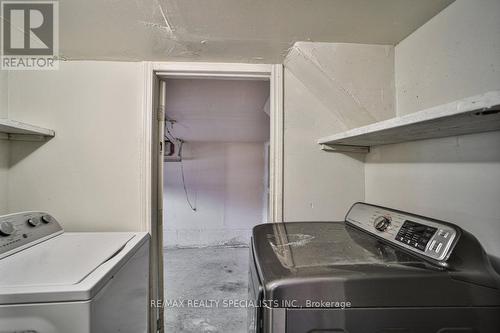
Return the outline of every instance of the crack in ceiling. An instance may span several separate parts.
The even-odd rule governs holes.
[[[66,0],[60,3],[60,53],[63,58],[76,60],[161,61],[209,61],[278,63],[283,61],[291,46],[298,41],[386,44],[395,45],[451,3],[453,0],[288,0],[110,0]]]

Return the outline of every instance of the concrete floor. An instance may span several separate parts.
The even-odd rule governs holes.
[[[247,332],[247,309],[242,307],[228,307],[228,300],[247,300],[249,248],[223,248],[173,249],[166,249],[164,253],[165,273],[165,300],[171,303],[165,307],[165,325],[167,333],[189,332],[198,333],[203,332],[240,333]],[[203,301],[203,304],[187,303],[191,300]],[[215,301],[219,302],[218,307]],[[180,304],[183,299],[184,303]]]

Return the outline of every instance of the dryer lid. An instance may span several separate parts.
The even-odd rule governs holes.
[[[465,231],[453,254],[450,258],[448,268],[438,266],[343,222],[293,222],[289,223],[270,223],[257,226],[253,229],[252,245],[253,257],[265,299],[280,302],[295,302],[296,306],[309,307],[312,302],[333,301],[350,302],[353,307],[448,306],[465,306],[469,305],[496,306],[500,305],[500,289],[492,282],[491,271],[487,265],[480,245]]]
[[[0,260],[0,289],[60,286],[77,285],[101,265],[119,252],[134,235],[130,233],[65,233],[15,254]]]

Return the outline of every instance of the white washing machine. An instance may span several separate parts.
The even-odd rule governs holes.
[[[26,212],[0,216],[0,333],[106,333],[110,332],[137,333],[147,332],[148,326],[149,246],[149,235],[145,233],[121,232],[65,233],[55,218],[48,214],[40,212]]]

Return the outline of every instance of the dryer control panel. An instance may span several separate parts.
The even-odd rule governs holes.
[[[391,209],[363,203],[355,203],[346,216],[346,222],[354,226],[362,229],[376,236],[405,249],[424,257],[443,263],[448,259],[460,235],[460,229],[454,225],[440,221]]]
[[[63,229],[54,217],[49,214],[41,212],[24,212],[0,216],[0,259],[10,255],[60,234],[63,233]]]

